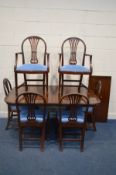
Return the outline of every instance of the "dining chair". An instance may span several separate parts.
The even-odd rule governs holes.
[[[18,95],[18,89],[23,85],[24,85],[26,90],[28,90],[28,85],[32,84],[32,86],[34,82],[39,85],[43,87],[43,92],[45,96],[45,93],[47,97],[48,93],[48,83],[49,65],[49,53],[47,53],[47,45],[44,39],[38,36],[30,36],[26,38],[25,38],[22,43],[21,46],[21,52],[16,53],[15,56],[15,64],[14,69],[15,77],[16,95]],[[24,78],[24,82],[19,84],[19,80],[21,81],[18,76],[20,74],[22,74]]]
[[[89,101],[87,97],[79,93],[75,94],[69,94],[61,97],[60,101],[59,102],[59,112],[58,116],[59,126],[59,145],[61,152],[63,149],[64,142],[79,142],[80,144],[80,151],[83,151],[84,149],[84,139],[86,128],[86,112],[88,111]]]
[[[89,106],[87,114],[88,125],[87,129],[91,128],[92,125],[93,130],[96,131],[97,130],[96,127],[96,122],[95,113],[95,109],[96,105],[92,105],[94,106]],[[94,91],[95,95],[100,99],[102,98],[101,95],[102,87],[102,83],[100,80],[96,82],[98,83],[95,84]]]
[[[17,118],[17,114],[18,116],[16,106],[17,105],[7,104],[8,108],[8,118],[6,128],[6,130],[10,128],[9,127],[13,118]],[[12,87],[11,83],[8,78],[4,78],[3,81],[3,85],[5,96],[6,98],[8,96],[12,89]]]
[[[46,111],[46,99],[43,95],[31,92],[24,92],[17,96],[16,101],[16,105],[18,113],[18,117],[19,133],[19,150],[21,151],[23,148],[23,143],[26,141],[24,140],[33,141],[35,140],[39,142],[40,140],[40,150],[43,151],[44,151],[45,140],[46,128],[47,115],[48,115]]]
[[[81,86],[87,86],[86,83],[83,82],[83,79],[84,75],[88,75],[89,79],[92,73],[92,55],[86,53],[86,46],[85,42],[81,39],[76,37],[70,37],[63,41],[62,45],[61,46],[61,53],[59,53],[59,66],[58,70],[59,74],[59,96],[62,96],[63,94],[63,88],[66,86],[77,86],[78,88],[79,93],[80,91]]]

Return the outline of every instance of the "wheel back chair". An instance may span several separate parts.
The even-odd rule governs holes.
[[[40,150],[42,151],[44,150],[44,146],[46,129],[47,114],[46,109],[46,100],[44,96],[40,94],[30,92],[26,92],[17,96],[16,101],[16,105],[18,113],[19,134],[19,150],[22,150],[23,146],[23,144],[26,139],[30,141],[40,141]]]
[[[92,55],[86,53],[86,46],[85,42],[81,39],[76,37],[69,37],[71,38],[67,38],[62,44],[61,48],[61,52],[59,55],[59,66],[58,70],[59,74],[59,96],[62,96],[63,94],[63,88],[68,85],[69,86],[78,86],[78,90],[80,93],[80,90],[81,86],[85,86],[86,82],[85,84],[82,82],[83,78],[84,75],[88,75],[90,79],[90,77],[92,73]]]
[[[20,86],[25,85],[25,90],[28,90],[28,85],[33,83],[28,83],[34,81],[39,85],[42,85],[44,95],[48,96],[48,82],[49,64],[49,55],[47,52],[47,45],[44,39],[38,36],[30,36],[26,38],[25,38],[22,43],[21,46],[21,52],[15,54],[15,58],[16,60],[14,68],[15,77],[16,95],[18,95],[18,88],[20,88]],[[24,83],[23,83],[19,85],[18,80],[18,74],[22,74],[24,77]],[[39,83],[36,82],[41,82]],[[20,80],[21,82],[21,79]]]
[[[80,151],[83,151],[84,149],[84,139],[86,128],[86,112],[88,111],[89,101],[87,97],[79,93],[75,94],[69,94],[61,97],[60,101],[59,102],[60,106],[59,107],[59,113],[58,117],[59,123],[59,144],[61,152],[63,149],[63,144],[66,140],[66,142],[72,141],[70,142],[79,142],[80,144]]]
[[[8,118],[7,122],[6,129],[8,129],[12,120],[13,117],[17,117],[18,114],[17,113],[16,105],[12,105],[8,104]],[[3,86],[5,94],[5,96],[8,96],[11,90],[12,90],[12,86],[10,82],[7,78],[4,78],[3,81]]]

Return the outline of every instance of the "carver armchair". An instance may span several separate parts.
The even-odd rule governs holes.
[[[16,95],[18,95],[18,89],[23,85],[25,86],[25,90],[28,90],[28,85],[33,84],[35,81],[35,84],[40,85],[43,87],[43,91],[44,95],[48,96],[48,82],[49,64],[49,55],[47,52],[47,45],[44,39],[38,36],[30,36],[26,38],[25,38],[22,43],[21,46],[21,52],[15,54],[15,58],[16,57],[14,69],[15,77]],[[19,80],[21,82],[21,78],[19,78],[18,74],[22,74],[24,78],[24,82],[19,84]]]
[[[92,73],[92,55],[86,53],[86,46],[85,42],[81,39],[76,37],[70,37],[63,41],[61,48],[61,52],[59,55],[59,66],[58,70],[59,74],[59,96],[62,96],[63,94],[63,88],[68,85],[69,86],[77,86],[80,93],[80,91],[81,86],[86,86],[84,82],[83,84],[83,79],[84,75],[88,75],[89,79]]]

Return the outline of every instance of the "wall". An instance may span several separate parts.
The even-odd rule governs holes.
[[[13,70],[15,59],[15,52],[20,51],[21,41],[26,37],[30,35],[38,35],[42,37],[46,40],[48,47],[48,51],[50,54],[50,71],[49,84],[58,84],[58,76],[57,72],[58,62],[58,52],[60,52],[60,47],[64,39],[71,36],[76,36],[82,38],[85,42],[87,46],[87,52],[93,55],[93,74],[98,75],[108,75],[112,76],[112,81],[110,101],[109,112],[109,116],[115,116],[116,112],[116,75],[116,67],[115,69],[116,61],[116,19],[116,1],[112,0],[60,0],[0,0],[0,85],[0,94],[1,98],[0,103],[0,111],[2,112],[6,111],[6,105],[4,102],[4,94],[2,85],[2,81],[4,77],[8,77],[14,86],[14,74]]]

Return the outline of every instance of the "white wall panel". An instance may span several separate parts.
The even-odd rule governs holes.
[[[107,25],[105,26],[110,25],[116,25],[116,20],[115,22],[116,16],[116,11],[111,12],[113,11],[87,11],[86,14],[86,19],[85,17],[86,24],[90,24],[101,25]]]
[[[106,38],[108,37],[86,37],[85,40],[86,44],[87,42],[87,47],[94,49],[102,49],[105,50],[103,49],[108,50],[115,50],[116,48],[116,38],[114,37]]]
[[[84,27],[83,27],[85,30],[85,35],[89,37],[96,37],[107,38],[105,39],[109,40],[109,38],[116,38],[116,25],[109,25],[111,24],[107,25],[103,25],[91,24],[84,24]]]
[[[76,11],[72,10],[56,9],[44,9],[38,8],[34,9],[33,7],[33,9],[29,8],[28,9],[24,8],[19,8],[21,9],[16,8],[14,14],[15,12],[15,16],[16,20],[26,21],[35,22],[33,21],[38,22],[56,22],[54,23],[58,22],[60,23],[62,22],[67,23],[65,22],[76,23],[74,22],[82,23],[85,17],[85,13],[82,11],[74,10]]]
[[[9,0],[11,1],[7,0],[0,0],[0,6],[5,7],[9,7],[7,8],[14,7],[15,8],[16,7],[20,8],[21,7],[25,7],[26,3],[27,5],[27,0]]]
[[[14,8],[7,8],[0,6],[0,21],[7,21],[8,23],[8,21],[13,19],[14,17]]]

